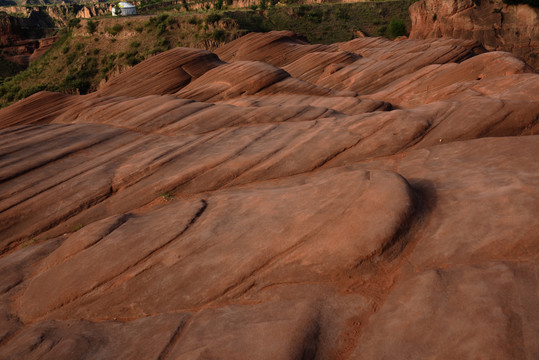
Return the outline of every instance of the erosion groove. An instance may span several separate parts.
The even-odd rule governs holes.
[[[176,48],[146,60],[110,80],[94,93],[81,96],[41,91],[0,111],[0,274],[0,359],[70,358],[239,359],[284,359],[319,360],[427,358],[539,358],[538,316],[535,304],[537,292],[539,165],[535,158],[539,148],[539,75],[509,52],[485,52],[474,40],[359,38],[333,45],[311,45],[290,31],[246,35],[215,50],[219,56],[202,50]]]
[[[173,333],[169,341],[166,345],[162,352],[158,355],[158,360],[165,360],[168,356],[171,350],[177,342],[185,328],[189,325],[189,320],[182,320],[182,322],[181,322]]]

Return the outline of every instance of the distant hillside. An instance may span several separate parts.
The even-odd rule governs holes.
[[[156,54],[175,47],[191,47],[211,50],[248,32],[265,32],[273,30],[292,30],[302,35],[312,43],[329,43],[347,41],[364,34],[391,37],[406,34],[406,28],[410,29],[410,22],[407,13],[410,0],[401,1],[362,3],[306,5],[302,4],[283,7],[268,6],[267,10],[254,9],[190,12],[174,10],[154,16],[139,16],[127,18],[100,17],[88,20],[72,19],[67,21],[68,25],[60,39],[44,57],[31,64],[28,69],[17,75],[0,82],[0,107],[42,90],[61,91],[71,93],[86,93],[94,91],[111,77]]]

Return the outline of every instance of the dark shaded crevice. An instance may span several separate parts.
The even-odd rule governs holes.
[[[161,352],[158,357],[158,360],[162,360],[166,359],[169,355],[171,351],[178,341],[190,322],[191,318],[190,318],[186,320],[182,320],[181,322],[172,335],[170,339],[164,348]]]
[[[408,187],[408,191],[411,201],[411,203],[400,225],[392,236],[375,256],[377,262],[381,261],[389,263],[399,258],[403,253],[407,247],[417,229],[422,226],[423,222],[434,209],[436,207],[437,199],[436,191],[433,183],[425,180],[419,180],[412,183],[407,181]]]
[[[307,333],[303,343],[303,351],[299,360],[315,360],[317,355],[320,341],[321,329],[319,321],[317,319]]]
[[[264,162],[268,160],[273,156],[280,152],[288,146],[284,145],[274,150],[260,159],[258,159],[250,165],[241,170],[242,171],[231,179],[223,183],[220,187],[220,188],[224,188],[231,183],[235,181],[242,176],[248,172],[252,169]],[[213,189],[208,189],[209,192]]]
[[[519,136],[534,135],[539,134],[537,132],[534,134],[532,131],[532,130],[539,122],[539,114],[538,114],[533,121],[530,122],[527,126],[523,128],[519,134],[516,134]],[[528,134],[525,133],[528,132]]]
[[[489,134],[492,131],[498,126],[502,124],[508,118],[513,114],[513,111],[509,111],[508,113],[504,114],[504,116],[500,119],[492,123],[487,125],[476,137],[477,138],[482,138],[490,136],[493,136]],[[505,134],[502,136],[508,136],[515,135],[517,134],[512,134],[508,133],[510,134]],[[503,108],[503,107],[499,110],[500,112]]]
[[[29,350],[32,352],[38,348],[45,340],[45,334],[42,333],[37,341],[38,342],[36,342],[30,346]]]
[[[257,167],[260,167],[273,156],[288,148],[289,143],[286,144],[276,149],[265,155],[260,159],[257,160],[250,165],[243,169],[240,174],[239,174],[229,181],[226,181],[222,186],[223,188],[232,182],[234,182],[243,176],[251,170]],[[309,130],[314,128],[318,125],[319,121],[318,119],[316,120],[310,120],[313,124],[305,130]],[[265,179],[257,181],[252,181],[249,183],[253,183],[263,181],[271,180],[272,178],[268,179]],[[237,185],[240,186],[245,184],[241,183]],[[294,176],[294,173],[288,176]],[[232,184],[231,187],[236,185]]]
[[[84,249],[86,249],[96,244],[103,239],[108,236],[124,224],[130,219],[135,217],[133,214],[129,213],[120,216],[120,218],[106,230],[106,232],[96,240],[93,242],[87,245]]]
[[[3,294],[7,293],[14,288],[23,283],[24,278],[21,278],[21,279],[15,282],[4,289],[1,293]],[[1,340],[0,342],[1,344]]]
[[[322,167],[327,163],[333,160],[343,153],[359,144],[360,142],[364,140],[362,137],[350,145],[341,149],[327,157],[321,161],[308,171],[309,172],[313,172],[318,169]]]
[[[352,144],[334,153],[318,163],[314,167],[309,170],[301,173],[309,173],[321,168],[328,163],[334,160],[342,154],[355,147],[365,140],[375,135],[380,131],[384,129],[394,121],[392,120],[388,121],[385,121],[380,127],[376,129],[366,136],[362,136]],[[362,161],[366,159],[361,159]]]

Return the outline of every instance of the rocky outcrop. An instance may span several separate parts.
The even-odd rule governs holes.
[[[53,26],[53,21],[45,15],[35,12],[31,12],[29,17],[11,16],[4,12],[0,12],[0,56],[9,61],[17,63],[25,67],[28,66],[29,62],[37,59],[47,51],[56,41],[57,37],[45,37],[47,33],[47,28]]]
[[[539,146],[539,76],[513,54],[498,52],[478,54],[476,41],[440,39],[394,41],[364,38],[327,46],[311,46],[289,32],[247,35],[212,53],[193,49],[176,48],[141,63],[88,96],[41,92],[0,111],[0,359],[57,359],[61,358],[264,359],[538,358],[539,350],[537,300],[539,168],[535,155]]]
[[[506,5],[500,0],[481,1],[463,0],[444,1],[440,0],[421,0],[411,5],[409,10],[412,21],[411,39],[421,39],[439,37],[446,37],[477,40],[489,51],[498,50],[510,52],[523,59],[536,69],[539,68],[539,8],[523,5]]]
[[[22,65],[23,67],[27,67],[29,63],[36,60],[40,57],[54,44],[58,37],[48,37],[48,38],[24,40],[17,41],[8,46],[1,48],[3,57],[9,61]]]
[[[82,18],[88,18],[110,14],[112,9],[113,5],[109,3],[84,3],[80,4],[76,3],[64,3],[62,4],[56,4],[52,6],[45,6],[37,4],[22,6],[7,6],[2,8],[3,11],[9,14],[14,14],[23,15],[27,17],[32,16],[32,14],[41,14],[42,17],[46,16],[60,23],[65,25],[69,19],[73,17]]]

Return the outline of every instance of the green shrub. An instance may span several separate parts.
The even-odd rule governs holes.
[[[75,19],[70,19],[67,24],[69,28],[80,27],[80,23],[81,19],[77,18],[73,18]]]
[[[65,61],[67,65],[68,65],[72,64],[75,59],[77,56],[77,54],[75,53],[71,53],[69,54],[65,57]]]
[[[65,45],[67,46],[65,46],[61,49],[61,53],[64,54],[68,53],[70,49],[69,46]]]
[[[212,24],[220,20],[221,18],[221,16],[219,14],[215,13],[211,13],[206,16],[206,23],[211,24]]]
[[[226,33],[224,30],[220,29],[216,29],[212,32],[211,36],[213,39],[219,42],[220,42],[224,41],[226,37]]]
[[[138,48],[139,47],[141,43],[138,41],[134,41],[130,43],[130,47],[134,48]]]
[[[158,23],[162,23],[166,21],[168,19],[169,15],[167,14],[162,14],[158,16],[157,21]]]
[[[322,22],[323,14],[320,9],[315,9],[308,14],[307,17],[310,21],[317,23],[321,23]]]
[[[67,74],[63,81],[59,86],[59,89],[66,91],[73,92],[77,90],[81,93],[84,94],[88,92],[91,86],[91,82],[88,80],[79,78],[75,75],[71,74]]]
[[[17,99],[22,99],[30,96],[38,92],[42,91],[46,89],[46,85],[44,84],[40,84],[28,88],[22,89],[20,90],[16,96]]]
[[[139,25],[140,26],[137,26],[133,29],[137,32],[140,33],[143,31],[143,26]]]
[[[156,35],[159,36],[163,35],[166,31],[166,25],[162,23],[157,26],[157,30]]]
[[[340,8],[337,8],[335,12],[337,17],[338,18],[342,20],[349,20],[349,16],[347,12]],[[374,20],[373,23],[375,25],[380,25],[378,24],[377,24],[378,20]]]
[[[106,27],[105,30],[107,32],[113,36],[115,36],[120,32],[123,30],[123,26],[120,24],[115,24],[112,28]]]
[[[223,0],[216,0],[214,4],[214,8],[218,10],[221,10],[223,7]]]
[[[156,46],[164,49],[167,50],[170,48],[170,43],[166,38],[162,38],[157,41]]]
[[[98,22],[95,22],[91,20],[88,20],[86,24],[86,28],[89,33],[92,34],[96,31],[98,24]]]
[[[76,51],[80,51],[84,49],[84,45],[81,43],[76,43],[75,48]]]
[[[310,9],[309,6],[302,4],[297,8],[296,13],[299,17],[303,17]]]
[[[123,26],[120,24],[115,24],[112,28],[112,30],[118,33],[122,31],[123,30]]]
[[[139,59],[136,57],[129,57],[127,58],[126,59],[126,63],[130,66],[134,66],[140,63],[140,59]]]
[[[404,21],[403,21],[399,19],[392,19],[389,24],[387,28],[387,33],[391,38],[395,38],[399,36],[403,36],[407,35],[406,27]]]

